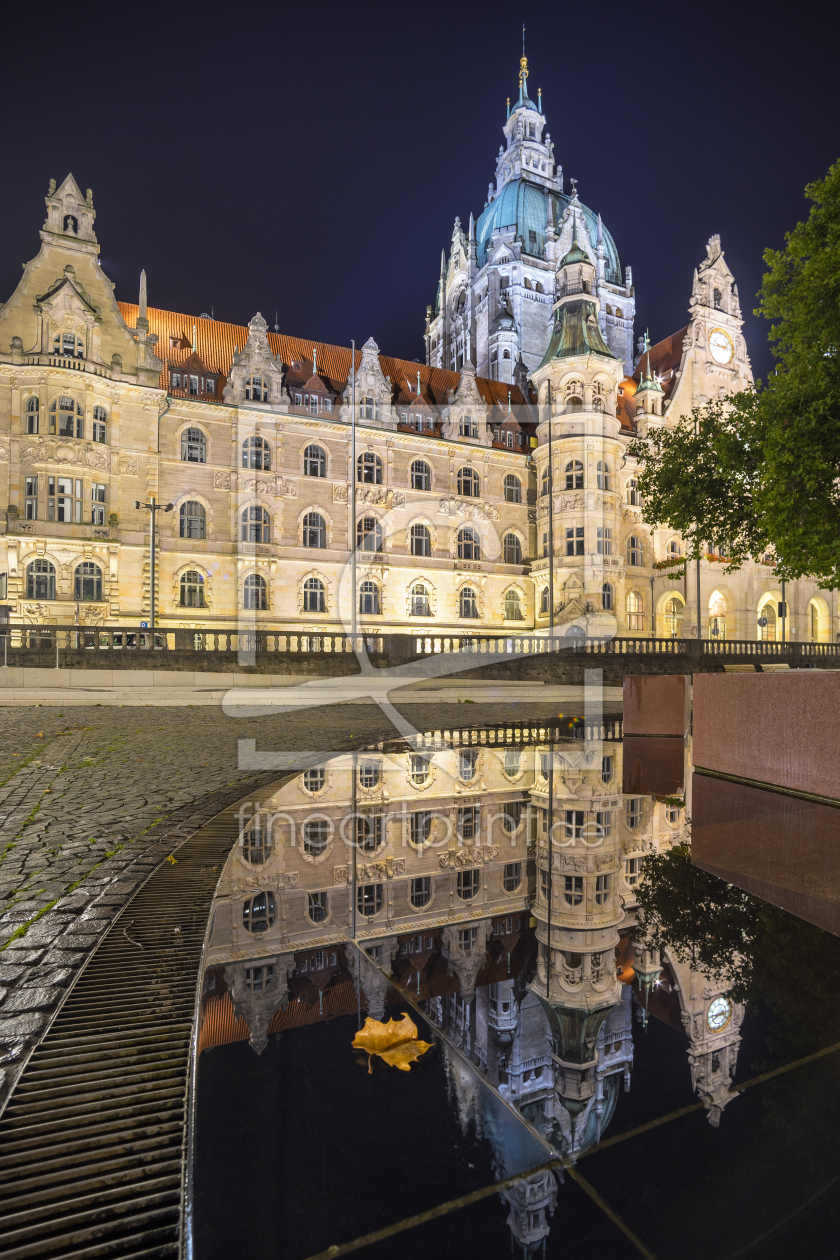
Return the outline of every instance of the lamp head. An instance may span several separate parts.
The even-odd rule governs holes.
[[[142,505],[141,505],[140,501],[135,501],[134,504],[135,509],[140,509]]]
[[[170,503],[166,505],[165,510],[167,512],[171,512],[174,508],[174,504],[170,502]]]

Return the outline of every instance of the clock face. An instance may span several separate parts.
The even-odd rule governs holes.
[[[721,365],[728,364],[734,356],[734,348],[731,338],[723,329],[715,328],[709,333],[709,349],[714,360]]]
[[[709,1006],[706,1017],[707,1025],[710,1031],[717,1032],[725,1028],[731,1019],[732,1011],[732,1005],[729,999],[721,996],[714,999]]]

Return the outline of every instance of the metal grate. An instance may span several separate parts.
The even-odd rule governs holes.
[[[197,979],[207,919],[220,872],[237,833],[237,816],[232,808],[211,821],[178,849],[176,863],[165,860],[112,923],[40,1045],[35,1049],[9,1101],[0,1124],[0,1254],[7,1260],[35,1257],[159,1257],[179,1255],[185,1110]]]

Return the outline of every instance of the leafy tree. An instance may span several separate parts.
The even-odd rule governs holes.
[[[647,523],[667,523],[684,534],[695,556],[703,540],[727,547],[731,571],[750,557],[759,558],[771,544],[776,550],[778,575],[786,579],[813,575],[824,587],[840,586],[840,161],[832,166],[825,179],[807,186],[806,193],[813,203],[808,219],[786,235],[785,249],[764,251],[766,267],[757,313],[768,320],[777,367],[766,383],[701,408],[682,418],[674,429],[656,430],[632,443],[628,452],[644,461],[638,480]]]

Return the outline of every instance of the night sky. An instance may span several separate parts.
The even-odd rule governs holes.
[[[557,159],[587,205],[600,212],[635,277],[638,334],[648,325],[654,342],[686,323],[692,276],[710,234],[718,232],[739,288],[754,371],[762,375],[771,363],[764,324],[752,316],[765,246],[781,247],[784,235],[807,211],[803,188],[840,156],[840,76],[837,71],[838,6],[807,1],[775,11],[757,4],[621,4],[605,0],[597,5],[317,5],[132,6],[73,9],[15,5],[5,13],[2,51],[4,194],[0,200],[0,301],[11,295],[25,261],[37,252],[48,181],[73,172],[82,189],[93,188],[102,263],[121,299],[136,301],[140,269],[147,268],[150,305],[245,323],[257,309],[286,333],[343,344],[373,336],[385,353],[422,359],[425,306],[434,300],[441,248],[449,248],[454,217],[481,213],[494,170],[508,95],[515,97],[523,20],[533,99],[539,86]]]

